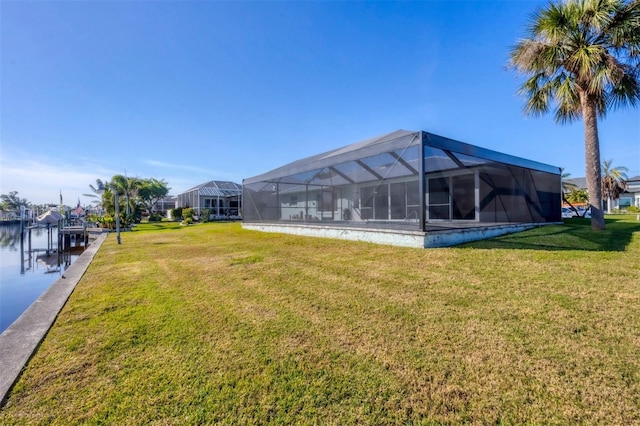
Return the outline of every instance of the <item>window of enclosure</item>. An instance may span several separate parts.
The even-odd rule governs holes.
[[[419,184],[418,180],[414,180],[405,183],[406,189],[406,218],[409,219],[418,220],[420,216],[420,193]]]
[[[317,195],[316,202],[317,200],[317,209],[321,219],[328,219],[333,218],[333,213],[337,207],[334,201],[333,193],[330,188],[323,188]]]
[[[383,184],[378,186],[375,190],[374,203],[374,219],[381,220],[387,220],[389,217],[389,193],[387,184]]]
[[[452,202],[452,215],[454,220],[474,220],[476,215],[475,190],[475,175],[471,174],[465,175],[451,176]]]
[[[360,189],[361,217],[364,220],[406,220],[410,219],[417,220],[419,217],[420,206],[419,183],[416,179],[411,181],[398,181],[372,186],[364,187]]]
[[[404,182],[394,183],[390,184],[390,215],[391,219],[405,219],[406,215],[406,186]]]
[[[476,190],[477,186],[475,173],[466,173],[464,174],[459,174],[429,178],[427,186],[428,220],[476,220]]]
[[[373,219],[374,191],[376,187],[363,187],[360,192],[361,206],[361,219],[366,220]]]
[[[429,208],[428,206],[429,219],[434,220],[446,220],[450,219],[450,193],[449,178],[445,177],[440,177],[436,178],[432,178],[428,180]]]

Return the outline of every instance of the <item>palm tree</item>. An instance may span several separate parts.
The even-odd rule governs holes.
[[[88,184],[93,194],[83,194],[81,195],[93,198],[95,199],[90,202],[93,204],[100,207],[100,215],[104,209],[102,201],[102,197],[105,191],[106,187],[105,183],[100,179],[96,179],[96,185]]]
[[[640,0],[567,0],[549,6],[536,12],[526,38],[519,41],[511,52],[510,66],[529,77],[520,88],[520,93],[527,98],[525,114],[539,115],[548,112],[554,104],[556,121],[563,124],[582,118],[585,134],[586,180],[592,214],[591,229],[600,230],[605,228],[602,203],[600,151],[597,122],[598,118],[603,118],[609,110],[628,105],[636,106],[640,100]]]
[[[140,180],[137,178],[132,178],[121,175],[114,175],[111,180],[105,186],[110,193],[111,198],[116,193],[125,197],[126,205],[126,212],[125,212],[127,220],[130,220],[133,212],[135,210],[132,204],[137,194],[140,184]]]
[[[607,201],[607,213],[611,213],[611,209],[612,201],[618,199],[621,193],[625,191],[627,187],[627,177],[626,173],[628,170],[625,166],[612,167],[612,160],[605,160],[602,164],[602,195]]]

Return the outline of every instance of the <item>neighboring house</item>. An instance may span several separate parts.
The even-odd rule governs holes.
[[[640,175],[627,179],[627,189],[623,195],[620,198],[618,205],[619,205],[621,209],[623,205],[632,205],[640,208]]]
[[[5,221],[14,221],[19,219],[19,213],[13,210],[0,210],[0,220]]]
[[[640,175],[638,175],[627,179],[627,188],[625,192],[623,192],[617,200],[612,200],[612,210],[619,209],[625,209],[626,207],[633,206],[640,207]],[[567,182],[572,183],[580,189],[587,190],[586,177],[567,179]],[[607,212],[607,199],[603,199],[603,210]]]
[[[211,215],[217,218],[230,217],[239,217],[242,207],[242,186],[234,182],[213,180],[197,186],[177,195],[176,200],[176,207],[187,208],[185,207],[193,208],[198,216],[201,214],[202,210],[209,209]]]
[[[243,181],[243,227],[250,229],[361,240],[418,247],[444,246],[516,231],[532,226],[561,222],[561,177],[559,168],[485,149],[422,131],[398,131],[294,162],[261,175]]]
[[[163,216],[167,216],[169,211],[176,207],[177,197],[169,195],[159,200],[154,206],[153,209],[153,213],[157,213]]]

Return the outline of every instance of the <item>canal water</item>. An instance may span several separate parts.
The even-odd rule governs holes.
[[[84,247],[73,247],[71,252],[58,253],[58,238],[57,227],[25,229],[21,235],[19,223],[9,225],[0,225],[0,333],[5,331],[42,293],[59,278],[68,267],[81,253]]]

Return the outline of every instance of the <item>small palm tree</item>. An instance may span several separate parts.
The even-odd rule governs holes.
[[[126,217],[129,222],[132,218],[132,215],[135,210],[135,206],[133,204],[137,196],[141,184],[141,180],[137,178],[120,175],[114,175],[111,180],[111,181],[106,184],[107,189],[111,191],[113,196],[117,192],[118,195],[123,195],[126,201],[125,210]]]
[[[602,192],[603,196],[607,201],[607,212],[611,214],[611,209],[612,201],[618,199],[621,193],[627,189],[627,177],[626,173],[628,170],[625,166],[612,167],[612,160],[605,160],[602,164]]]
[[[578,189],[579,189],[577,185],[572,182],[567,181],[572,174],[565,172],[563,168],[561,168],[562,195],[562,201],[570,206],[571,209],[577,214],[579,214],[578,210],[573,205],[567,197],[567,193],[568,194]]]
[[[636,106],[640,101],[640,0],[567,0],[552,4],[535,14],[526,38],[518,42],[511,52],[510,65],[521,73],[529,76],[519,91],[527,98],[525,113],[538,115],[548,112],[554,105],[556,121],[564,124],[582,118],[585,134],[586,179],[592,214],[592,229],[600,230],[605,228],[602,203],[600,151],[597,122],[598,118],[603,118],[608,110],[627,105]]]
[[[105,190],[105,185],[101,179],[96,179],[96,185],[89,184],[90,189],[94,193],[90,194],[83,194],[83,196],[94,198],[91,202],[93,204],[97,207],[99,207],[99,212],[101,215],[104,208],[102,201],[102,197]]]

